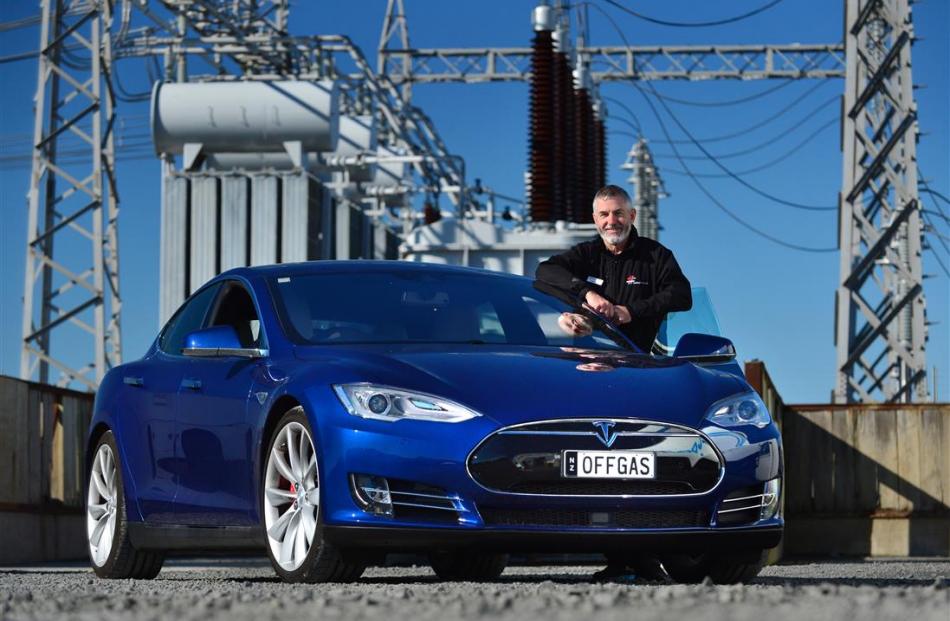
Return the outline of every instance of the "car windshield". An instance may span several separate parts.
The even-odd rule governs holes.
[[[621,334],[587,310],[574,305],[572,297],[526,279],[501,277],[484,274],[407,269],[403,270],[317,273],[275,277],[270,282],[281,322],[290,339],[299,344],[443,343],[497,344],[535,346],[565,346],[592,349],[631,350],[635,347]]]
[[[693,287],[692,292],[692,307],[689,311],[669,313],[660,328],[653,346],[653,353],[665,355],[672,355],[678,341],[685,333],[697,333],[722,336],[718,319],[707,290],[703,287]]]

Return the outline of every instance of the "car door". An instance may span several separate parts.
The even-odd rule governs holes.
[[[181,463],[176,457],[175,447],[177,442],[176,411],[180,386],[189,360],[181,354],[185,335],[201,327],[218,289],[218,285],[212,285],[198,292],[186,301],[167,323],[149,354],[141,361],[124,366],[123,379],[126,395],[121,421],[125,428],[123,435],[128,441],[125,459],[131,474],[141,515],[144,520],[151,523],[174,523],[174,501],[180,477]]]
[[[253,473],[252,438],[253,427],[248,415],[248,403],[255,378],[264,364],[264,360],[236,357],[190,358],[180,394],[177,423],[179,432],[178,454],[184,465],[176,499],[176,513],[183,522],[192,525],[251,525],[252,521],[255,485]],[[243,348],[266,348],[266,340],[262,334],[257,310],[250,292],[240,281],[224,282],[206,323],[207,327],[225,325],[232,326],[238,335]]]

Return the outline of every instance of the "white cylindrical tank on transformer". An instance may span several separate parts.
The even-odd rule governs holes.
[[[299,142],[303,152],[336,150],[339,125],[339,91],[335,81],[245,81],[241,82],[174,83],[157,83],[152,91],[151,116],[153,140],[157,153],[182,153],[186,144],[201,145],[202,152],[273,152],[287,150],[287,143]]]

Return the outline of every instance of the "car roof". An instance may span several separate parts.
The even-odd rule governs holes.
[[[478,268],[397,260],[319,260],[315,261],[234,268],[223,273],[219,277],[238,276],[250,278],[255,276],[269,278],[284,276],[294,276],[314,274],[367,273],[406,273],[417,272],[477,275],[511,279],[525,278],[512,274]]]

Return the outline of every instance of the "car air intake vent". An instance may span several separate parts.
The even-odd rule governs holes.
[[[392,479],[388,479],[389,490],[393,509],[393,517],[397,519],[425,522],[458,523],[459,516],[455,503],[443,489],[436,487],[414,482]]]
[[[644,529],[702,527],[709,525],[709,515],[706,511],[680,510],[623,510],[601,511],[547,509],[501,509],[485,507],[479,509],[486,526],[552,527],[573,528],[617,528]]]
[[[671,481],[667,482],[638,480],[612,481],[591,479],[585,480],[575,480],[564,479],[558,480],[515,483],[509,491],[516,493],[525,493],[551,495],[665,495],[694,493],[696,490],[688,483]]]
[[[748,524],[759,521],[762,507],[766,494],[763,494],[763,486],[760,484],[755,486],[745,487],[732,492],[723,500],[717,513],[717,526],[734,526]]]

